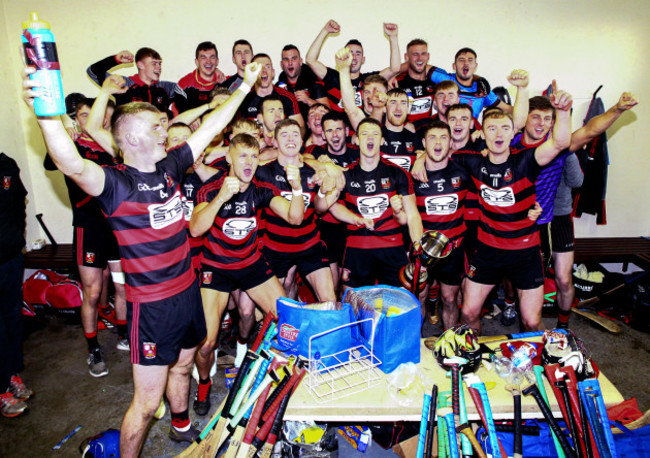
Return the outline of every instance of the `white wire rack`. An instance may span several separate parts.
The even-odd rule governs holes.
[[[308,387],[311,394],[317,402],[322,403],[346,397],[365,390],[380,383],[384,375],[377,367],[382,363],[373,353],[375,327],[376,323],[371,317],[363,320],[348,323],[312,336],[309,340],[309,368]],[[372,332],[369,344],[370,348],[361,343],[333,354],[325,355],[320,355],[312,353],[312,343],[318,339],[348,327],[352,328],[368,321],[372,322]]]

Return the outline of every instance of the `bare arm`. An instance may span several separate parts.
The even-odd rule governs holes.
[[[374,230],[374,220],[367,218],[363,218],[360,216],[355,214],[348,209],[343,205],[337,202],[333,204],[329,211],[337,220],[342,222],[348,224],[359,226],[364,226],[370,230]]]
[[[315,199],[314,204],[315,209],[318,214],[323,214],[339,199],[340,192],[336,187],[334,178],[330,177],[323,171],[316,174],[317,179],[316,181],[320,186],[320,187]]]
[[[518,131],[524,127],[527,121],[529,105],[529,92],[528,88],[529,82],[529,75],[527,71],[523,70],[513,70],[507,79],[511,84],[517,88],[515,100],[512,110],[513,122],[515,131]]]
[[[398,28],[397,24],[391,23],[384,23],[383,26],[384,33],[388,36],[390,45],[390,60],[389,67],[382,70],[379,74],[388,80],[400,72],[402,62],[401,61],[398,38]]]
[[[572,104],[572,96],[563,90],[557,90],[555,80],[553,82],[553,92],[550,100],[556,112],[556,118],[551,137],[535,150],[535,158],[540,166],[544,166],[550,162],[563,150],[570,146],[571,138],[571,116],[570,111]]]
[[[119,75],[111,75],[104,80],[101,90],[92,107],[86,125],[86,130],[91,137],[107,152],[113,156],[115,156],[117,149],[110,131],[104,128],[104,119],[106,114],[106,110],[110,97],[115,94],[126,92],[125,79]]]
[[[339,72],[341,97],[345,111],[349,119],[353,129],[356,130],[358,125],[365,117],[363,110],[356,106],[355,95],[350,74],[350,67],[352,60],[352,56],[348,48],[342,48],[335,54],[336,65]]]
[[[294,165],[288,165],[286,168],[287,180],[290,184],[292,188],[292,198],[290,202],[283,197],[279,196],[274,197],[270,202],[270,207],[275,214],[279,216],[292,225],[297,225],[301,224],[304,218],[305,205],[302,195],[302,188],[300,180],[300,173],[298,167]]]
[[[224,180],[217,196],[209,202],[203,202],[194,207],[189,225],[191,235],[195,237],[200,236],[207,232],[213,224],[217,214],[223,205],[231,199],[236,194],[240,192],[240,182],[235,176],[227,176]]]
[[[224,129],[233,117],[237,109],[247,94],[253,86],[261,70],[261,66],[257,63],[251,63],[246,66],[244,81],[236,91],[232,94],[228,100],[221,105],[208,116],[205,119],[199,128],[188,138],[187,142],[193,153],[195,161],[209,144],[212,139]],[[248,88],[241,87],[248,86]]]
[[[420,240],[423,234],[423,226],[421,218],[417,208],[416,198],[414,194],[410,194],[402,197],[402,204],[406,218],[406,223],[408,226],[409,234],[412,241]]]
[[[327,68],[323,63],[318,60],[321,50],[325,40],[330,34],[339,33],[340,31],[340,26],[335,20],[329,20],[319,33],[310,47],[306,55],[306,63],[314,72],[318,78],[323,79],[327,72]]]
[[[638,102],[633,94],[625,91],[620,97],[616,105],[612,107],[604,113],[591,119],[586,125],[576,130],[571,136],[570,151],[577,151],[594,138],[606,131],[624,112],[629,110],[638,104]]]
[[[59,170],[74,181],[88,194],[94,196],[100,195],[104,188],[105,176],[103,169],[93,162],[82,158],[79,154],[73,142],[64,127],[59,117],[38,117],[37,121],[43,135],[49,155]],[[29,79],[29,74],[36,72],[33,67],[25,67],[23,74],[23,98],[28,107],[33,111],[34,98],[39,94],[33,89],[39,85],[37,81]]]

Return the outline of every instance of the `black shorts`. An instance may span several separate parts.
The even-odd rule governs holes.
[[[246,267],[238,269],[223,269],[205,264],[202,265],[201,269],[200,284],[201,288],[206,288],[224,292],[230,292],[239,289],[246,291],[259,285],[265,282],[274,276],[273,272],[269,265],[262,256],[257,261]]]
[[[555,215],[551,223],[551,230],[552,252],[563,253],[575,251],[575,245],[573,219],[571,215],[563,215],[561,216],[556,216]]]
[[[471,260],[476,250],[477,242],[478,224],[478,220],[465,220],[466,230],[463,235],[463,241],[462,246],[465,252],[467,260]]]
[[[453,249],[449,255],[438,262],[429,269],[429,275],[430,279],[436,278],[438,281],[447,285],[456,286],[460,285],[465,272],[465,252],[462,245]]]
[[[541,252],[539,246],[518,250],[507,250],[495,248],[478,242],[476,252],[466,272],[466,276],[474,282],[490,285],[496,285],[505,277],[511,280],[515,288],[522,290],[534,289],[542,285],[544,281]]]
[[[321,239],[325,244],[327,251],[327,255],[330,263],[335,263],[342,264],[345,249],[347,230],[345,224],[326,222],[319,218],[318,225]]]
[[[107,266],[108,261],[120,261],[118,245],[115,237],[110,227],[106,224],[93,227],[74,227],[73,245],[76,258],[77,265],[89,267],[94,267],[102,269]]]
[[[158,301],[146,303],[135,303],[127,302],[127,321],[129,332],[131,348],[131,363],[148,366],[158,366],[171,364],[176,361],[181,350],[196,347],[205,337],[207,332],[204,313],[198,284],[194,282],[188,289],[172,297]]]
[[[369,286],[374,285],[376,281],[380,284],[395,286],[402,286],[399,276],[399,270],[408,263],[408,259],[403,247],[365,249],[350,247],[346,248],[343,263],[342,281],[346,286],[353,287]]]
[[[291,267],[295,265],[303,278],[315,271],[324,268],[329,269],[329,260],[325,244],[321,240],[317,244],[303,251],[294,253],[286,253],[280,252],[266,248],[263,249],[263,253],[266,260],[271,267],[276,277],[285,279]]]

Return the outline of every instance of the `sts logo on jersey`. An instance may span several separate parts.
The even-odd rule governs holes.
[[[413,102],[410,113],[411,115],[422,114],[429,114],[432,109],[432,101],[431,97],[424,97],[422,98],[418,98],[413,100]]]
[[[433,196],[425,198],[425,207],[427,215],[448,215],[452,214],[457,210],[459,199],[457,194]]]
[[[360,197],[357,200],[357,205],[360,215],[365,218],[376,219],[380,217],[389,206],[389,198],[387,194],[378,194],[380,195]]]
[[[162,229],[182,219],[184,214],[180,193],[177,191],[168,201],[163,204],[153,204],[148,207],[151,227],[154,229]]]
[[[248,218],[231,218],[227,220],[223,226],[223,231],[226,236],[234,240],[241,240],[246,238],[257,226],[255,217],[250,217]]]
[[[507,207],[515,205],[515,195],[513,189],[510,187],[506,187],[496,190],[489,187],[485,185],[481,185],[480,190],[480,195],[483,200],[489,205],[500,207]]]
[[[411,162],[411,158],[407,156],[399,156],[383,155],[383,158],[400,167],[408,172],[409,170],[410,172]]]

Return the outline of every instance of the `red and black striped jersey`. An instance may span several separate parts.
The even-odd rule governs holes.
[[[259,236],[261,211],[270,204],[270,200],[274,197],[272,189],[266,185],[253,180],[245,191],[236,194],[220,208],[211,227],[205,235],[202,263],[218,268],[239,269],[251,265],[261,257],[261,249]],[[196,201],[197,205],[205,202],[209,203],[217,196],[226,176],[213,177],[199,190]]]
[[[374,170],[368,172],[363,170],[358,162],[352,164],[344,174],[346,181],[345,187],[339,198],[338,203],[343,205],[354,214],[374,220],[374,230],[370,231],[363,226],[347,225],[348,231],[347,246],[358,248],[382,248],[403,246],[403,230],[394,218],[389,199],[394,195],[414,195],[413,183],[409,174],[399,167],[383,159]]]
[[[465,221],[478,221],[480,213],[478,201],[478,196],[475,189],[472,187],[467,194],[465,204]],[[480,138],[475,141],[469,140],[464,147],[458,150],[467,153],[471,152],[480,153],[487,148],[485,141]],[[454,158],[453,153],[450,159],[453,161]]]
[[[428,182],[414,181],[414,187],[418,209],[422,220],[424,230],[435,230],[443,233],[456,247],[460,244],[466,229],[464,218],[464,208],[465,200],[468,190],[473,188],[472,182],[466,170],[450,160],[446,168],[435,171],[427,171]]]
[[[326,74],[322,81],[323,81],[330,108],[335,111],[344,112],[343,104],[341,99],[340,84],[340,76],[338,71],[328,67]],[[376,71],[374,72],[364,73],[360,73],[359,77],[352,79],[352,84],[355,94],[355,105],[361,108],[363,104],[362,99],[364,81],[368,76],[380,73]]]
[[[422,119],[430,118],[433,112],[433,107],[434,89],[435,85],[431,80],[431,75],[433,67],[427,73],[424,80],[417,80],[409,76],[408,72],[400,73],[395,77],[398,87],[405,90],[413,100],[410,112],[407,118],[407,122],[415,122]]]
[[[305,150],[305,154],[311,154],[317,159],[324,155],[330,158],[333,162],[335,164],[341,167],[347,167],[351,164],[359,160],[359,150],[357,146],[347,142],[345,151],[341,154],[334,154],[328,151],[327,146],[311,145]],[[340,223],[328,212],[320,216],[323,221],[335,224]]]
[[[73,226],[88,228],[106,224],[106,219],[97,200],[83,191],[73,180],[65,175],[65,182],[67,187],[73,214]],[[91,161],[101,166],[109,166],[114,165],[118,162],[98,144],[89,137],[81,136],[74,142],[81,157]]]
[[[197,69],[194,70],[186,75],[178,81],[178,86],[186,93],[186,100],[180,98],[174,102],[179,113],[207,104],[210,100],[210,93],[213,88],[217,86],[216,80],[211,82],[203,79],[200,75]]]
[[[318,188],[314,181],[315,171],[306,164],[299,168],[303,192],[302,196],[305,206],[304,219],[300,225],[292,225],[274,213],[272,209],[268,207],[264,209],[265,222],[264,247],[278,252],[295,253],[303,251],[317,244],[320,240],[320,235],[316,223],[314,201]],[[291,186],[287,181],[285,171],[277,159],[257,168],[256,175],[258,181],[268,184],[276,195],[282,196],[289,201],[293,198]]]
[[[382,126],[382,131],[383,141],[380,148],[382,157],[409,172],[416,158],[415,150],[423,148],[421,137],[417,134],[412,132],[407,129],[403,129],[399,132],[389,130],[386,126]]]
[[[180,184],[186,171],[194,161],[190,147],[185,143],[167,153],[167,157],[157,163],[155,172],[142,172],[128,165],[120,165],[104,168],[106,176],[104,189],[98,198],[119,245],[122,267],[126,275],[126,297],[130,302],[150,302],[166,299],[187,289],[195,279],[194,271],[190,267],[190,251],[184,218]]]
[[[328,151],[327,147],[324,145],[311,145],[305,149],[304,154],[310,154],[317,159],[324,155],[330,158],[333,163],[341,167],[345,167],[359,160],[359,148],[355,145],[348,143],[344,152],[340,154],[334,154]]]
[[[534,156],[534,148],[510,155],[503,164],[493,164],[488,157],[473,153],[464,154],[460,151],[454,154],[454,161],[466,169],[472,178],[479,197],[480,215],[478,233],[478,240],[492,247],[509,250],[516,250],[533,247],[540,244],[539,232],[536,223],[528,218],[528,212],[535,202],[535,181],[540,169]]]
[[[284,89],[274,86],[272,94],[264,97],[258,95],[254,89],[249,92],[242,102],[238,110],[238,113],[241,118],[247,118],[257,120],[258,113],[261,108],[260,104],[267,97],[275,96],[279,98],[283,104],[284,114],[287,118],[300,113],[300,109],[296,98],[292,93]]]

